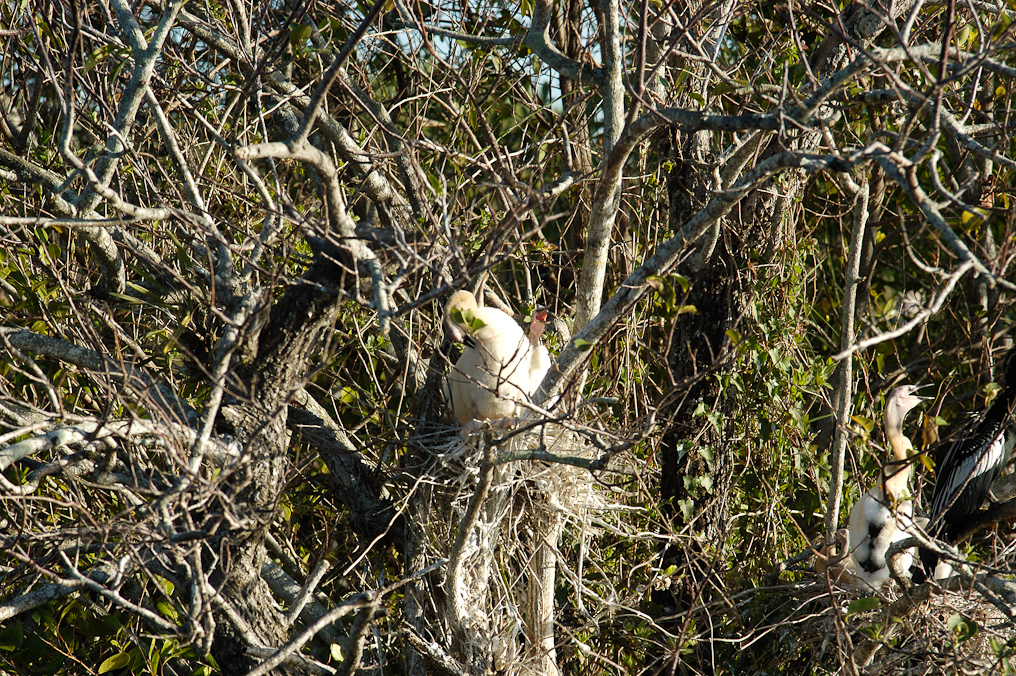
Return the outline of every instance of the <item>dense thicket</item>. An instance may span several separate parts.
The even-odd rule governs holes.
[[[1011,503],[996,505],[961,553],[969,562],[947,591],[900,581],[873,595],[815,573],[815,549],[830,539],[886,460],[880,419],[885,394],[898,382],[933,384],[934,399],[905,431],[924,450],[913,491],[927,503],[936,461],[967,415],[994,397],[1000,357],[1011,344],[1014,242],[1013,5],[975,0],[834,6],[725,0],[717,3],[533,1],[321,3],[53,1],[0,6],[0,308],[0,668],[22,673],[556,673],[883,673],[1000,672],[1014,668]],[[569,325],[545,338],[558,360],[517,426],[480,427],[467,439],[451,421],[440,383],[460,349],[443,335],[441,306],[460,287],[527,319],[543,304]]]

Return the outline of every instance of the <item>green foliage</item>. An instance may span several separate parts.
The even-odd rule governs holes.
[[[882,604],[879,598],[873,597],[861,597],[850,602],[847,608],[847,615],[852,615],[858,613],[863,613],[878,609]]]
[[[487,325],[484,322],[474,315],[471,310],[467,310],[463,313],[460,309],[456,308],[452,310],[452,320],[457,324],[464,326],[468,333],[474,333]]]
[[[298,160],[238,163],[238,147],[288,138],[294,120],[278,112],[314,88],[370,3],[309,6],[294,14],[270,4],[259,7],[251,44],[226,55],[214,41],[244,34],[236,8],[213,0],[199,13],[212,32],[177,26],[157,64],[151,94],[161,101],[203,200],[190,198],[151,109],[125,132],[111,189],[131,204],[170,209],[164,221],[130,220],[104,196],[97,208],[127,264],[127,287],[117,294],[103,291],[99,244],[75,228],[5,220],[0,261],[2,328],[27,330],[101,352],[110,364],[136,367],[199,411],[196,421],[173,420],[197,430],[218,397],[248,404],[265,385],[240,378],[260,357],[255,338],[289,291],[322,284],[307,273],[323,257],[315,241],[337,237],[327,208],[347,208],[365,242],[379,229],[396,241],[375,247],[397,309],[385,334],[358,260],[325,290],[341,299],[299,385],[334,417],[383,495],[406,518],[418,518],[407,505],[440,481],[418,475],[437,414],[424,410],[436,396],[412,380],[407,353],[438,374],[446,365],[433,340],[442,321],[431,292],[481,273],[508,300],[566,311],[573,303],[603,148],[601,87],[559,75],[524,43],[478,43],[441,34],[449,27],[487,37],[523,37],[537,5],[419,3],[408,18],[390,6],[349,56],[343,81],[330,89],[323,109],[359,149],[353,152],[315,127],[310,139],[338,164],[342,206],[325,202],[321,172]],[[573,578],[558,581],[559,653],[568,673],[661,673],[667,669],[740,673],[832,672],[843,665],[806,632],[843,607],[842,598],[802,587],[815,579],[809,563],[772,571],[821,537],[829,491],[832,382],[843,337],[847,248],[858,200],[843,172],[776,174],[726,214],[709,268],[686,265],[703,236],[646,282],[651,290],[602,342],[573,341],[578,352],[592,352],[577,421],[621,469],[594,475],[623,521],[569,525],[559,549]],[[650,45],[634,43],[672,20],[643,21],[638,3],[624,7],[624,75],[632,121],[655,105],[737,115],[780,113],[781,130],[752,133],[659,127],[626,163],[604,297],[751,167],[788,152],[875,158],[875,143],[884,144],[979,259],[1004,278],[1013,250],[1011,141],[997,112],[1012,109],[1010,14],[957,5],[953,27],[938,9],[922,11],[911,28],[912,46],[952,33],[954,46],[997,60],[943,73],[938,58],[851,72],[823,98],[821,130],[798,129],[791,114],[828,77],[812,61],[840,7],[797,8],[775,3],[740,4],[728,18],[726,39],[715,41],[712,8],[687,17],[660,67],[644,62]],[[85,179],[59,146],[66,104],[75,108],[70,151],[93,169],[102,163],[135,60],[122,37],[111,38],[104,7],[74,6],[78,26],[22,2],[0,10],[11,36],[4,81],[18,83],[4,109],[33,112],[35,128],[25,148],[14,148],[18,130],[3,133],[4,169],[0,190],[5,218],[51,217],[59,189],[81,194]],[[32,548],[4,554],[4,596],[26,586],[27,556],[65,576],[56,557],[69,540],[81,541],[80,566],[116,560],[163,541],[162,514],[102,483],[135,457],[154,474],[175,477],[193,445],[165,436],[47,449],[4,470],[4,479],[24,486],[39,467],[51,467],[37,494],[0,500],[0,520],[9,532],[33,532]],[[989,352],[1016,321],[1010,299],[981,275],[910,332],[855,354],[844,513],[882,467],[884,394],[899,381],[939,383],[927,437],[953,435],[967,412],[989,404],[999,392]],[[23,613],[0,628],[0,667],[15,673],[126,672],[214,673],[216,666],[179,635],[158,634],[133,611],[84,590]],[[304,569],[326,560],[341,569],[318,590],[333,601],[412,572],[384,538],[365,543],[315,444],[294,433],[277,498],[255,516],[229,514],[220,527],[281,538]],[[957,255],[941,231],[930,227],[914,196],[877,162],[857,162],[849,177],[873,188],[854,332],[862,338],[899,328],[936,299]],[[12,354],[0,362],[2,396],[62,424],[81,419],[150,421],[152,408],[114,377],[53,358]],[[185,627],[192,604],[187,589],[157,575],[130,574],[134,602],[175,626]],[[603,57],[596,10],[556,17],[549,37],[583,66]],[[895,641],[875,597],[845,605],[853,637]],[[990,623],[955,613],[946,626],[956,651],[982,640]],[[210,480],[211,494],[231,505],[230,469],[215,465],[181,477]],[[380,204],[376,182],[405,197],[412,179],[421,181],[420,205]],[[989,637],[1000,672],[1013,672],[1014,640]],[[966,552],[970,561],[1007,569],[994,548],[978,540]],[[322,640],[307,649],[319,659],[340,664],[350,653]],[[263,303],[236,322],[234,297],[257,289]],[[930,448],[916,479],[928,492],[940,446]],[[970,138],[950,137],[941,109],[977,131]],[[888,30],[871,45],[848,44],[845,59],[895,42]],[[148,41],[160,13],[153,4],[135,17]],[[396,629],[378,624],[388,636],[386,659],[406,649]],[[6,444],[29,439],[43,428],[0,429]],[[241,336],[219,377],[216,363],[232,330]],[[236,421],[219,409],[212,434],[229,436]],[[451,317],[472,333],[485,326],[472,312]],[[890,103],[866,97],[875,89],[907,90]],[[543,192],[568,172],[575,183],[558,195]],[[291,79],[291,93],[270,89],[277,73]],[[394,628],[403,596],[386,602]],[[714,328],[718,338],[706,347],[691,344]],[[82,463],[84,474],[58,471],[60,463]],[[400,210],[408,213],[395,229],[383,221]],[[767,209],[786,196],[782,211],[766,222]],[[973,181],[997,153],[988,181]],[[971,145],[996,132],[987,153]],[[205,554],[220,565],[229,547]],[[233,290],[221,284],[231,273],[242,280]],[[39,169],[25,181],[20,162]],[[665,477],[676,496],[660,497]],[[410,18],[440,31],[414,30]]]
[[[127,618],[121,614],[111,615],[93,600],[72,598],[43,606],[20,618],[7,622],[0,632],[0,668],[9,669],[16,673],[51,674],[79,672],[81,663],[94,665],[98,673],[115,672],[141,675],[164,673],[163,667],[169,663],[177,671],[183,664],[192,664],[199,670],[211,670],[216,666],[210,658],[200,659],[192,647],[171,638],[161,638],[139,634],[136,620],[129,620],[130,624],[121,623]]]
[[[954,634],[955,640],[959,643],[967,641],[974,637],[978,631],[978,627],[976,623],[960,614],[953,614],[947,621],[947,629]]]

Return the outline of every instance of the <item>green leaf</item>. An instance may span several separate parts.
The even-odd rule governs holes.
[[[881,603],[879,599],[874,597],[864,597],[855,600],[848,605],[847,612],[848,615],[874,610],[880,607]]]
[[[655,290],[663,305],[668,315],[676,303],[676,292],[672,284],[667,280],[658,276],[653,276],[647,279],[647,284]]]
[[[155,580],[164,594],[168,595],[172,595],[175,588],[175,585],[169,580],[158,576],[154,576]]]
[[[965,49],[973,33],[972,29],[970,25],[965,25],[956,34],[956,41],[960,49]]]
[[[858,415],[851,416],[852,420],[863,428],[869,434],[873,431],[875,424],[874,420],[867,417]]]
[[[586,340],[582,339],[574,339],[573,343],[574,343],[576,349],[581,352],[587,351],[592,348],[592,343]]]
[[[957,642],[964,642],[976,635],[978,628],[977,624],[973,621],[959,614],[954,614],[947,620],[947,627],[955,636]]]
[[[155,601],[155,608],[165,617],[174,621],[178,619],[178,614],[175,608],[169,603],[163,600]]]
[[[474,333],[487,325],[484,322],[475,316],[471,310],[467,310],[463,312],[458,308],[453,308],[451,314],[452,322],[459,325],[465,326],[468,332]]]
[[[113,670],[124,668],[130,664],[130,656],[126,653],[119,653],[103,661],[99,667],[98,672],[100,674],[106,673]]]
[[[313,28],[309,25],[291,25],[289,37],[291,44],[295,47],[303,45],[311,36]]]
[[[96,65],[104,60],[114,52],[115,47],[111,45],[103,45],[92,51],[85,59],[85,71],[87,72],[92,70]]]
[[[711,96],[715,98],[731,92],[735,91],[735,88],[730,84],[726,82],[721,82],[713,88],[711,92]]]
[[[980,209],[973,209],[968,207],[961,214],[961,220],[964,225],[968,227],[972,227],[982,223],[988,218],[988,213]]]
[[[714,459],[714,453],[711,447],[707,445],[703,445],[696,448],[697,452],[707,463],[711,467],[713,463]]]
[[[677,501],[683,516],[686,521],[690,521],[694,515],[694,500],[690,499],[683,499]]]
[[[24,633],[21,623],[16,621],[0,630],[0,650],[11,652],[19,649],[24,639]]]
[[[340,663],[344,661],[344,654],[341,646],[334,643],[330,645],[330,650],[331,658],[336,662],[340,662]]]

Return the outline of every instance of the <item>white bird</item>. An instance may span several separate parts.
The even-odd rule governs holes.
[[[916,396],[917,386],[907,385],[893,389],[886,403],[884,416],[886,437],[892,450],[893,461],[884,468],[882,485],[875,485],[857,501],[850,513],[848,540],[854,565],[853,573],[863,582],[874,590],[880,589],[891,576],[886,559],[886,553],[891,544],[908,538],[914,529],[913,508],[909,486],[913,468],[908,461],[908,452],[913,450],[912,442],[903,434],[903,423],[905,415],[922,401],[931,397]],[[908,570],[912,564],[914,552],[910,549],[900,555],[898,562],[901,569]]]
[[[527,401],[551,365],[549,354],[539,342],[543,327],[531,328],[528,336],[511,316],[495,308],[478,306],[473,295],[466,291],[456,291],[445,307],[445,322],[453,338],[465,345],[463,354],[448,374],[446,391],[456,419],[461,426],[476,420],[491,420],[516,416],[519,401]]]

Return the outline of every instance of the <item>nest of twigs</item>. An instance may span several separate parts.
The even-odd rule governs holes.
[[[555,547],[564,529],[575,525],[588,534],[593,530],[591,519],[611,506],[588,469],[570,464],[522,458],[556,456],[574,460],[595,458],[596,454],[579,435],[556,423],[516,428],[486,424],[461,435],[455,428],[436,443],[428,443],[429,465],[423,473],[431,483],[421,489],[428,514],[425,537],[427,562],[450,559],[448,575],[431,581],[433,597],[445,606],[435,613],[446,620],[442,629],[477,663],[499,671],[513,664],[516,672],[527,659],[527,627],[535,621],[526,614],[533,601],[535,578],[541,573],[533,569],[539,547]],[[462,558],[461,577],[457,584],[451,579],[456,555]],[[484,472],[489,472],[489,483],[480,497]],[[463,609],[457,618],[456,607]]]
[[[742,640],[755,664],[795,664],[794,673],[897,674],[912,676],[923,674],[977,674],[1008,673],[1016,659],[1016,628],[1008,615],[1008,602],[982,584],[983,576],[968,577],[965,583],[959,575],[947,580],[906,587],[894,581],[878,592],[804,570],[799,582],[760,589],[754,614],[745,613],[746,631]]]

